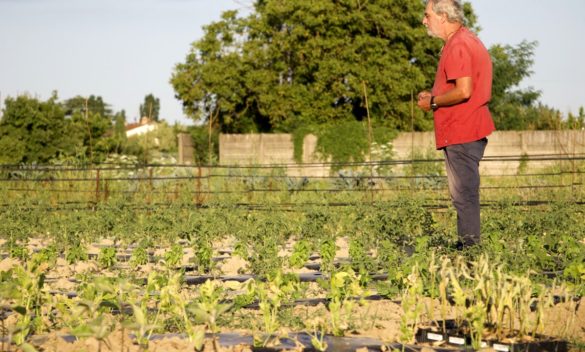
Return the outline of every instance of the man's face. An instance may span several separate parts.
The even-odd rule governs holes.
[[[428,1],[425,11],[422,23],[427,28],[427,32],[430,36],[437,37],[439,36],[439,29],[441,25],[442,21],[442,16],[437,15],[432,8],[432,2]]]

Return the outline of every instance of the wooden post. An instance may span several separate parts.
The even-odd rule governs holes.
[[[90,164],[93,164],[93,148],[92,133],[91,128],[89,124],[89,119],[88,100],[90,98],[86,98],[85,101],[85,119],[86,125],[88,132],[89,138]],[[99,174],[99,169],[98,172]]]
[[[149,197],[148,198],[148,203],[150,204],[152,201],[152,196],[154,188],[153,185],[153,171],[152,167],[149,167],[148,170],[148,185],[149,189],[148,193]]]
[[[368,161],[370,164],[370,175],[373,180],[373,173],[374,175],[373,168],[374,168],[373,163],[371,152],[372,146],[372,130],[370,114],[369,107],[366,83],[365,81],[362,81],[364,96],[366,108],[368,125]],[[370,201],[373,201],[373,197],[374,193],[372,189],[372,192],[370,192]]]
[[[196,205],[199,206],[202,204],[201,191],[201,185],[202,169],[200,164],[198,164],[198,175],[196,185]]]
[[[96,191],[95,196],[96,206],[99,202],[100,198],[100,169],[97,169],[96,176]]]
[[[104,199],[105,202],[107,202],[109,197],[109,183],[107,179],[105,181]]]

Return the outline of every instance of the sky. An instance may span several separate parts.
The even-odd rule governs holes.
[[[56,90],[61,101],[76,96],[98,95],[116,111],[125,110],[128,123],[138,121],[139,107],[146,95],[151,94],[160,99],[160,118],[172,123],[192,124],[185,115],[169,81],[176,64],[184,61],[192,43],[202,37],[204,25],[219,20],[222,12],[228,10],[249,11],[252,0],[0,0],[0,109],[5,98],[25,94],[45,100]],[[552,3],[539,0],[470,0],[483,30],[478,34],[488,48],[493,44],[516,45],[524,40],[538,42],[534,57],[533,75],[522,82],[521,87],[532,87],[542,92],[540,101],[565,113],[577,113],[579,108],[585,105],[585,65],[581,63],[585,54],[585,22],[581,17],[585,12],[585,0],[558,0]]]

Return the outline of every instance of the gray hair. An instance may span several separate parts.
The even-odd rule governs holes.
[[[462,4],[460,0],[428,0],[427,3],[431,1],[433,11],[438,15],[446,15],[449,22],[453,23],[455,22],[463,24],[465,23],[465,17]]]

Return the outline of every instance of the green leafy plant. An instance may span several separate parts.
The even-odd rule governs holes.
[[[8,248],[8,249],[10,257],[17,259],[25,260],[28,256],[28,250],[27,250],[25,245],[21,244],[13,238],[11,237],[4,246]]]
[[[213,249],[211,240],[208,236],[210,235],[200,235],[193,241],[192,245],[194,249],[195,254],[192,260],[200,273],[206,273],[210,272],[213,267]]]
[[[181,263],[183,256],[183,246],[177,243],[176,243],[171,246],[171,247],[170,251],[166,252],[164,255],[164,260],[165,264],[168,268],[172,268],[176,267]]]
[[[112,247],[102,247],[98,255],[98,263],[101,268],[110,268],[114,265],[115,265],[117,261],[116,254],[116,248]]]
[[[43,263],[47,263],[51,267],[55,265],[59,254],[57,248],[55,244],[52,244],[48,246],[41,249],[38,253],[34,253],[31,258],[32,264],[34,266],[38,266]]]
[[[308,240],[300,240],[295,242],[291,255],[289,258],[289,263],[292,268],[302,268],[309,259],[311,252],[312,246]]]
[[[10,298],[12,301],[11,309],[18,314],[17,320],[13,330],[10,333],[11,341],[21,348],[30,351],[34,350],[32,346],[27,342],[27,338],[32,334],[40,330],[44,316],[43,306],[48,300],[47,294],[44,292],[45,272],[49,266],[48,263],[34,263],[30,262],[25,266],[17,265],[10,270],[6,278],[0,282],[0,290],[1,296],[5,299]]]
[[[148,316],[149,316],[148,311],[145,306],[140,306],[135,304],[131,304],[133,314],[131,320],[127,320],[123,323],[123,327],[129,329],[134,332],[137,341],[139,345],[142,349],[148,350],[149,343],[151,335],[154,330],[160,326],[158,324],[149,321]]]
[[[103,344],[104,344],[111,350],[113,346],[109,343],[108,338],[111,333],[113,329],[113,323],[108,321],[108,319],[104,315],[100,314],[93,319],[85,322],[84,323],[73,328],[71,332],[74,336],[84,338],[92,337],[98,340],[98,352],[100,352]]]
[[[321,272],[331,272],[333,269],[334,259],[336,254],[337,248],[335,241],[331,238],[323,239],[319,247],[319,251],[321,259]]]
[[[214,280],[208,280],[200,286],[198,291],[199,295],[193,303],[189,305],[188,311],[193,314],[195,318],[195,322],[204,324],[209,331],[213,333],[219,333],[218,322],[219,318],[233,306],[231,304],[221,303],[226,300],[223,287],[221,282]]]
[[[139,246],[133,250],[130,260],[130,264],[133,268],[138,266],[147,264],[149,260],[149,256],[147,248],[142,246]]]
[[[77,244],[72,245],[67,248],[65,258],[69,264],[74,264],[80,261],[87,261],[88,259],[88,254],[86,250],[80,243],[75,243]]]

